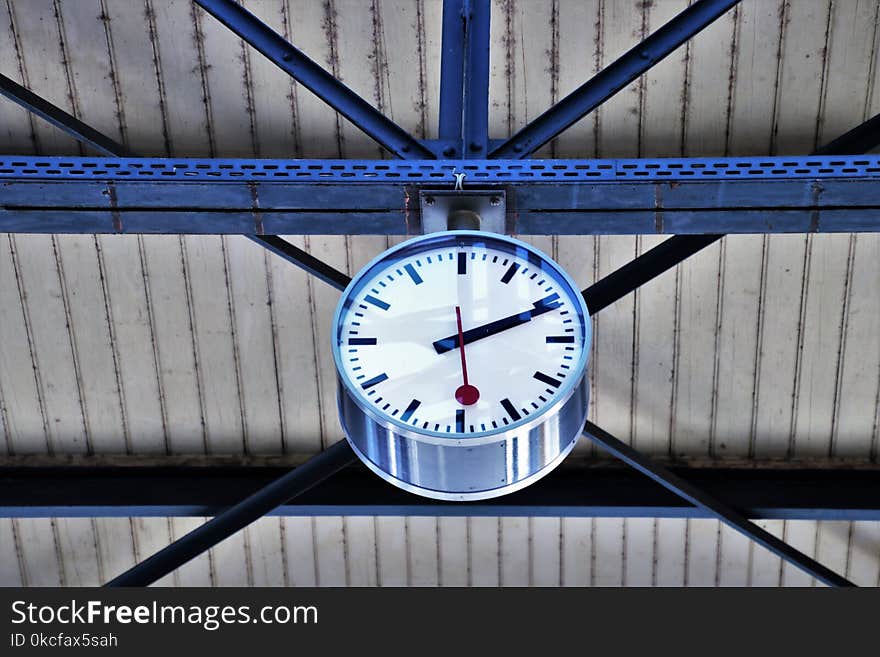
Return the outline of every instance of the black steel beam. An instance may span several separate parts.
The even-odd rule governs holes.
[[[493,158],[525,158],[583,117],[648,70],[737,4],[740,0],[697,0],[678,15],[604,69],[587,82],[546,111],[497,147],[489,155]]]
[[[247,235],[248,238],[310,274],[341,291],[345,289],[351,280],[348,276],[283,239],[273,235]]]
[[[666,240],[595,283],[581,292],[591,315],[595,314],[612,303],[629,294],[642,285],[675,266],[690,256],[722,238],[724,235],[676,235]]]
[[[869,152],[880,143],[880,113],[829,143],[813,152],[817,155],[855,155]]]
[[[703,509],[755,542],[829,586],[842,587],[855,586],[852,582],[839,575],[752,522],[744,515],[745,511],[737,510],[730,506],[728,502],[723,502],[701,487],[677,475],[663,466],[656,463],[594,424],[588,421],[585,426],[584,435],[598,445],[630,466],[690,503]]]
[[[428,516],[670,517],[685,518],[715,517],[709,511],[693,505],[633,469],[612,462],[584,463],[572,458],[529,488],[504,497],[471,503],[443,502],[413,495],[387,484],[359,463],[346,468],[271,511],[271,515],[341,516],[352,515]],[[49,517],[214,516],[288,473],[289,467],[257,465],[215,465],[87,466],[80,464],[66,467],[50,466],[0,467],[0,517]],[[731,466],[722,462],[708,466],[669,465],[668,470],[753,519],[865,520],[880,521],[880,466],[860,468],[774,464],[772,468]]]
[[[76,139],[89,145],[107,155],[118,157],[127,157],[132,154],[122,145],[87,125],[72,115],[30,91],[4,75],[0,74],[0,93],[30,111],[34,113]]]
[[[302,465],[262,487],[243,500],[220,513],[207,522],[110,581],[106,586],[146,586],[175,570],[208,549],[300,494],[306,491],[354,461],[357,457],[347,442],[343,440],[334,444]]]
[[[358,128],[392,153],[402,158],[417,158],[430,159],[436,156],[421,143],[307,56],[234,0],[195,0],[201,7],[285,72],[350,121]]]

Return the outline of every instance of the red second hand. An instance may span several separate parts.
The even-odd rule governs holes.
[[[460,306],[455,307],[456,314],[459,346],[463,378],[463,385],[458,387],[455,392],[455,397],[457,401],[463,405],[471,405],[476,403],[479,398],[479,391],[476,387],[469,384],[468,379],[466,360]]]

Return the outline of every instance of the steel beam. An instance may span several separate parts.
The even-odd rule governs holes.
[[[490,22],[491,9],[489,0],[444,0],[441,67],[439,134],[440,140],[449,140],[458,144],[443,151],[443,157],[485,158],[488,147],[488,109]]]
[[[121,157],[133,157],[124,147],[45,100],[0,74],[0,92],[59,127],[76,139],[92,145],[111,156]],[[290,244],[278,236],[270,235],[255,236],[247,235],[256,242],[310,273],[336,287],[342,283],[342,290],[347,284],[348,278],[328,265]],[[122,228],[122,216],[117,207],[115,186],[108,186],[105,191],[109,202],[113,224],[118,228]],[[252,206],[251,212],[255,229],[261,229],[259,209]],[[112,165],[108,162],[100,162],[99,166]],[[97,164],[92,160],[91,165]]]
[[[462,157],[464,109],[464,64],[466,45],[466,10],[467,0],[444,0],[442,16],[441,59],[438,134],[439,139],[449,141],[450,145],[441,154],[447,158]]]
[[[331,446],[302,465],[262,487],[240,502],[216,515],[212,519],[110,581],[107,585],[112,587],[127,586],[146,586],[175,570],[208,549],[334,474],[358,458],[347,442],[343,440]]]
[[[856,155],[868,152],[880,144],[880,114],[878,114],[829,143],[815,151],[815,155]]]
[[[234,0],[194,0],[204,9],[282,70],[304,86],[390,152],[402,158],[434,158],[435,154],[350,89]]]
[[[582,292],[591,312],[596,312],[633,291],[643,284],[678,264],[687,258],[722,238],[722,234],[676,235],[648,251]],[[865,153],[880,144],[880,113],[826,145],[817,149],[806,161],[818,156],[835,156]],[[824,191],[820,184],[817,188],[817,196],[821,196]],[[837,160],[833,157],[827,159],[828,165]],[[816,215],[817,224],[820,218]]]
[[[525,158],[555,137],[648,70],[737,4],[740,0],[698,0],[569,95],[550,108],[492,151],[490,158]]]
[[[391,516],[513,516],[714,518],[707,510],[693,505],[629,467],[609,461],[581,462],[574,457],[529,488],[504,497],[469,503],[449,503],[411,495],[385,483],[358,462],[271,511],[269,515],[310,516],[384,515]],[[216,515],[290,471],[289,467],[257,465],[181,465],[172,458],[170,465],[132,466],[0,466],[0,517],[81,517],[184,516],[203,517]],[[671,464],[667,467],[679,477],[755,519],[863,520],[880,521],[880,466],[771,464],[754,463],[731,465],[722,461],[710,464]]]
[[[117,157],[125,157],[131,154],[125,147],[82,122],[72,115],[30,91],[4,75],[0,74],[0,94],[13,101],[42,118],[76,139],[89,145],[107,155]]]
[[[0,231],[42,233],[364,234],[420,234],[417,190],[452,186],[453,170],[463,171],[473,189],[504,189],[508,200],[508,225],[518,234],[695,234],[801,232],[867,232],[880,230],[880,156],[836,156],[606,160],[491,161],[487,160],[430,161],[149,159],[0,157]]]
[[[737,531],[812,576],[830,586],[841,587],[855,586],[854,584],[750,521],[742,510],[737,510],[720,500],[704,489],[684,479],[662,466],[656,463],[594,424],[586,421],[584,435],[602,448],[632,467],[695,506],[699,507]]]
[[[247,235],[251,240],[326,283],[341,291],[345,289],[351,280],[348,276],[279,237],[272,235]]]
[[[721,239],[722,235],[677,235],[666,240],[595,283],[583,291],[584,299],[591,315],[596,313],[684,260],[709,245]]]

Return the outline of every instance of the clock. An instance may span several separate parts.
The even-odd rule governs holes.
[[[333,352],[338,378],[338,409],[345,436],[363,462],[385,480],[410,492],[437,499],[464,501],[500,496],[525,487],[553,469],[573,449],[586,419],[589,395],[586,371],[591,337],[589,315],[581,293],[561,267],[536,248],[506,236],[475,231],[449,231],[413,238],[379,255],[356,275],[343,293],[334,317]]]

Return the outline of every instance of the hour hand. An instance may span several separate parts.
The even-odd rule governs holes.
[[[532,304],[533,308],[504,318],[463,331],[462,338],[465,345],[525,323],[529,322],[532,318],[553,310],[561,306],[558,294],[554,293]],[[439,355],[455,349],[459,348],[459,335],[457,333],[433,342],[433,346]]]

